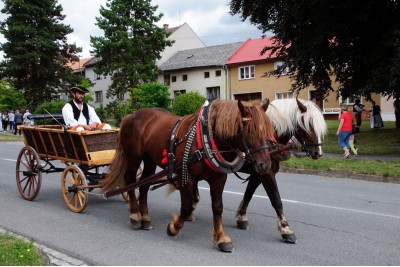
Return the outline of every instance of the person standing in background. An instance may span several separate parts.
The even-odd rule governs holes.
[[[370,127],[373,129],[384,127],[384,126],[381,115],[381,110],[379,105],[378,104],[377,106],[375,101],[372,101],[372,105],[369,111],[370,111]]]
[[[340,146],[344,151],[344,158],[349,158],[350,154],[350,146],[349,141],[350,137],[353,133],[352,128],[352,116],[350,112],[348,112],[348,106],[344,103],[341,107],[342,112],[338,128],[336,135],[338,135],[338,143]]]
[[[13,111],[11,111],[8,113],[9,125],[9,130],[12,132],[14,129],[14,115]]]
[[[2,116],[1,120],[2,118],[3,130],[6,131],[7,131],[8,121],[8,112],[7,110],[3,111]]]
[[[399,97],[396,97],[396,98],[393,103],[394,110],[395,116],[395,124],[397,129],[400,129],[400,101]]]
[[[365,106],[360,103],[360,99],[356,99],[354,104],[353,107],[353,111],[355,114],[355,131],[356,133],[360,132],[360,127],[362,123],[362,112],[365,111],[364,107]]]
[[[15,122],[14,129],[15,127],[14,131],[14,135],[16,135],[18,128],[19,125],[22,125],[23,121],[23,114],[19,112],[19,110],[17,109],[14,116],[14,124]],[[21,135],[21,131],[19,128],[19,135]]]
[[[23,125],[28,126],[32,125],[31,124],[31,120],[27,117],[30,115],[31,115],[31,114],[27,108],[25,112],[23,115]]]
[[[3,132],[3,111],[0,111],[0,132]]]

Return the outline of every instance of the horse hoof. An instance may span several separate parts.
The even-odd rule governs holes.
[[[246,230],[249,229],[249,225],[248,221],[239,221],[238,219],[237,224],[237,228],[240,229]]]
[[[293,243],[293,244],[297,243],[297,239],[294,233],[290,234],[282,234],[282,236],[283,242],[288,243]]]
[[[130,219],[130,222],[134,230],[140,230],[141,228],[141,223],[140,221],[136,221],[132,219]]]
[[[167,232],[168,236],[173,237],[177,235],[173,233],[170,231],[170,225],[168,224],[167,228]]]
[[[225,252],[233,252],[234,247],[232,243],[230,242],[222,242],[224,243],[219,243],[218,246],[220,250],[220,251]]]
[[[189,221],[194,222],[195,220],[195,216],[196,215],[192,214],[187,218],[186,217],[185,221]]]
[[[141,229],[144,230],[149,230],[153,229],[153,227],[150,221],[141,221]]]

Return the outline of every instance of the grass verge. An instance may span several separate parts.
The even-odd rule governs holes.
[[[34,241],[29,241],[19,238],[7,233],[0,233],[0,265],[3,266],[49,266],[48,259],[33,245]]]

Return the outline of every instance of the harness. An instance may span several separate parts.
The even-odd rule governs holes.
[[[220,173],[235,173],[241,169],[246,160],[251,162],[255,162],[252,154],[264,149],[270,149],[270,145],[264,145],[257,148],[252,151],[249,150],[242,129],[240,134],[243,136],[243,142],[245,149],[245,153],[236,149],[231,151],[235,153],[235,157],[232,161],[228,161],[222,157],[221,152],[217,147],[213,136],[213,132],[209,124],[208,118],[213,100],[205,101],[198,114],[198,118],[186,134],[180,141],[177,137],[180,127],[185,120],[193,115],[186,116],[177,121],[172,131],[169,139],[168,150],[164,150],[163,155],[162,164],[167,164],[167,177],[169,182],[173,183],[174,163],[175,157],[174,152],[174,148],[180,143],[187,139],[182,162],[182,187],[188,183],[188,165],[195,162],[203,160],[208,167],[214,171]],[[198,149],[191,155],[189,155],[190,149],[194,138],[196,138]],[[243,118],[243,121],[251,120],[253,118]]]
[[[80,116],[81,110],[77,107],[73,101],[72,99],[70,102],[68,102],[71,106],[73,110],[74,118],[77,122]],[[86,119],[87,123],[88,126],[89,124],[89,112],[88,105],[85,103],[83,103],[82,113]]]

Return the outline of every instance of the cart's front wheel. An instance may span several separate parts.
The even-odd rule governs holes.
[[[27,146],[22,148],[18,156],[16,166],[16,180],[19,192],[24,199],[31,201],[35,199],[38,194],[40,190],[41,184],[41,172],[40,159],[37,153],[32,147]]]
[[[87,196],[88,190],[85,177],[81,169],[74,165],[69,165],[64,171],[62,175],[62,179],[61,183],[62,193],[64,200],[66,204],[70,210],[77,213],[81,212],[85,209],[87,202],[88,198]]]

